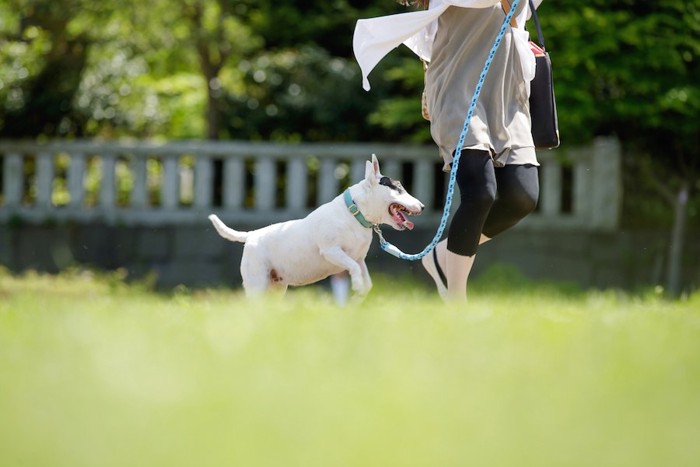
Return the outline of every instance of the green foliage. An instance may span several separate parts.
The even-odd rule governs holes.
[[[39,0],[9,0],[0,11],[7,20],[0,23],[0,51],[10,56],[11,69],[0,71],[0,79],[5,85],[0,87],[0,100],[8,103],[0,116],[0,135],[18,137],[74,133],[76,129],[72,110],[73,102],[86,67],[89,46],[102,37],[103,32],[94,30],[94,24],[109,26],[114,13],[114,4],[110,3],[105,7],[92,2],[80,0],[67,1]],[[12,80],[12,70],[17,70],[17,80]],[[5,78],[11,79],[5,84]]]
[[[384,63],[381,63],[373,73],[384,77],[385,81],[391,86],[391,95],[401,97],[391,97],[381,100],[375,110],[369,116],[369,122],[382,128],[390,135],[394,135],[399,140],[427,143],[431,141],[429,123],[422,118],[421,109],[421,97],[423,86],[423,64],[413,55],[403,50],[394,57],[387,58]],[[373,83],[372,93],[376,92],[374,87],[384,85],[384,82]]]
[[[175,2],[158,0],[148,3],[10,0],[3,8],[0,26],[0,49],[4,59],[0,68],[0,97],[5,111],[15,120],[43,104],[48,123],[28,119],[20,134],[51,134],[158,136],[173,138],[201,137],[207,135],[207,93],[211,93],[215,108],[223,117],[223,135],[245,139],[265,138],[286,139],[395,139],[430,140],[419,111],[422,76],[419,62],[406,51],[394,52],[375,72],[373,93],[362,93],[351,49],[352,30],[357,19],[407,10],[394,2],[332,2],[179,0]],[[627,143],[655,154],[673,152],[669,160],[675,166],[697,160],[696,131],[700,101],[698,70],[698,3],[675,0],[642,6],[622,0],[612,2],[595,0],[584,5],[570,0],[544,3],[539,12],[554,62],[562,135],[565,144],[585,143],[598,134],[617,134]],[[5,120],[5,135],[17,133]],[[257,82],[256,73],[276,77]],[[54,81],[60,86],[45,86],[49,77]],[[303,87],[301,94],[288,95],[298,87]],[[300,120],[286,117],[301,112]],[[303,131],[300,126],[323,131]]]
[[[665,302],[656,295],[632,296],[610,292],[559,294],[554,289],[502,290],[476,294],[467,308],[445,306],[423,288],[382,277],[364,305],[338,309],[326,294],[308,287],[285,297],[248,302],[238,292],[176,290],[170,295],[153,294],[143,285],[125,285],[122,273],[101,277],[78,271],[55,277],[28,274],[18,279],[0,271],[0,413],[0,465],[104,466],[341,465],[345,466],[404,465],[572,466],[611,465],[629,467],[694,465],[700,453],[696,437],[700,406],[699,295],[684,302]]]
[[[357,19],[407,11],[391,1],[380,2],[369,0],[334,0],[325,2],[292,0],[247,0],[241,2],[236,10],[257,36],[264,38],[266,49],[271,50],[300,47],[313,44],[321,46],[332,55],[347,58],[352,58],[352,33]]]
[[[381,139],[380,135],[358,116],[367,115],[382,95],[387,96],[386,86],[378,86],[378,94],[368,95],[357,84],[359,80],[359,71],[354,63],[344,58],[329,56],[325,50],[315,45],[296,49],[284,49],[277,52],[260,55],[255,60],[239,62],[239,69],[242,73],[242,92],[230,94],[225,113],[228,133],[234,139],[258,139],[282,141],[359,141]]]
[[[554,58],[558,101],[562,107],[562,132],[574,142],[586,141],[595,134],[618,134],[622,140],[652,153],[659,151],[681,152],[693,159],[698,159],[696,122],[700,113],[700,44],[697,39],[700,29],[698,2],[675,1],[655,2],[642,5],[622,0],[613,2],[598,0],[581,6],[580,2],[566,1],[544,4],[540,13],[549,48]],[[568,117],[575,113],[573,123]]]
[[[368,94],[361,90],[359,70],[352,56],[352,33],[356,19],[409,11],[395,2],[334,0],[329,2],[286,0],[155,0],[146,3],[129,0],[8,0],[0,4],[0,137],[78,136],[121,137],[270,139],[280,141],[430,141],[429,127],[420,115],[421,63],[403,46],[383,60],[373,73],[373,90]],[[596,135],[619,135],[626,153],[626,184],[640,193],[654,193],[639,164],[640,156],[651,158],[654,172],[671,192],[686,183],[698,192],[700,164],[697,124],[700,119],[700,1],[668,0],[661,2],[547,0],[538,10],[553,63],[563,145],[587,144]],[[664,207],[655,193],[629,206],[638,223],[650,219],[649,226],[665,222]]]

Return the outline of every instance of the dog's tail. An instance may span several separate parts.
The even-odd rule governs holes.
[[[245,243],[248,236],[248,232],[243,232],[237,231],[226,226],[216,215],[213,214],[208,217],[212,223],[219,234],[224,238],[231,241]]]

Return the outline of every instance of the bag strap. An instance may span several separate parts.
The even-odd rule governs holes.
[[[539,44],[542,49],[545,49],[544,37],[542,31],[536,10],[533,3],[533,0],[529,0],[529,3],[533,20],[537,31],[538,39]]]
[[[534,5],[533,0],[529,0],[529,4],[531,13],[537,32],[538,38],[538,42],[540,46],[544,51],[545,48],[544,39],[542,31],[536,10]],[[503,11],[507,14],[510,9],[511,5],[510,0],[501,0],[501,4]],[[513,28],[517,26],[514,15],[511,19],[510,24]]]
[[[501,5],[504,12],[506,14],[510,11],[511,5],[510,1],[508,0],[501,0]],[[514,28],[517,27],[516,19],[515,16],[512,16],[509,25]]]

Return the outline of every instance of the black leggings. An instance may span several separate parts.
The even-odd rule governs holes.
[[[460,204],[450,224],[447,240],[447,249],[456,254],[464,256],[472,256],[476,253],[482,233],[487,237],[492,238],[511,227],[535,209],[537,203],[539,190],[538,171],[536,166],[530,164],[522,165],[507,165],[503,167],[494,167],[492,159],[488,152],[477,150],[463,150],[460,159],[456,179],[460,192]]]

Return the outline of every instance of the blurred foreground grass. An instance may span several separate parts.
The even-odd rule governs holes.
[[[53,277],[30,274],[19,278],[0,273],[0,464],[4,466],[99,467],[122,466],[616,466],[696,466],[700,452],[700,293],[680,302],[668,302],[653,294],[628,295],[616,292],[585,292],[509,279],[510,289],[498,284],[499,272],[474,285],[468,307],[445,306],[422,285],[375,276],[375,288],[363,305],[338,308],[326,293],[313,287],[291,292],[287,297],[249,302],[239,292],[178,290],[164,296],[124,282],[118,277],[75,272]]]

